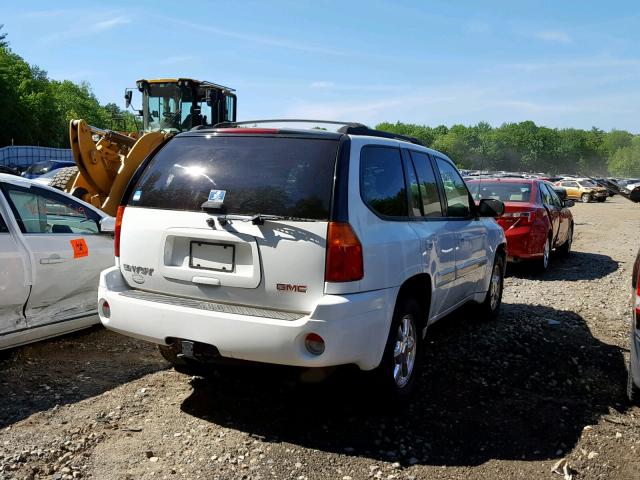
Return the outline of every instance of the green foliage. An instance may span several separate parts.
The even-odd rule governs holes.
[[[0,122],[0,147],[13,144],[69,147],[69,122],[73,119],[84,119],[90,124],[100,128],[108,128],[129,132],[138,130],[133,114],[121,110],[114,104],[101,105],[85,81],[77,84],[68,80],[59,81],[48,79],[46,72],[35,66],[31,66],[7,47],[3,39],[5,34],[0,34]]]
[[[594,127],[590,130],[570,129],[554,129],[538,126],[531,120],[518,123],[506,123],[496,129],[483,121],[473,126],[455,125],[450,128],[444,126],[434,127],[399,123],[381,123],[376,128],[394,133],[412,136],[420,140],[427,146],[443,152],[455,161],[461,168],[537,172],[593,175],[640,176],[640,137],[621,130],[613,130],[607,133]]]
[[[0,32],[0,48],[3,48],[8,46],[8,42],[6,40],[7,34],[5,33]],[[0,24],[0,29],[1,31],[4,26],[3,24]]]
[[[629,146],[623,146],[617,149],[609,159],[608,163],[609,171],[614,175],[622,177],[640,177],[640,137],[637,136],[632,138]]]

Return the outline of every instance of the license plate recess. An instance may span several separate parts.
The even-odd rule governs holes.
[[[191,241],[190,246],[190,253],[189,264],[190,268],[224,272],[233,272],[235,267],[235,246],[227,244],[212,243],[197,241]]]

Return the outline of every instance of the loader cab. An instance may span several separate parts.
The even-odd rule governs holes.
[[[137,82],[138,89],[142,94],[142,102],[143,132],[162,130],[175,133],[189,130],[194,127],[201,125],[212,125],[222,122],[236,120],[237,97],[232,89],[209,82],[190,79],[182,78],[176,79],[141,80]]]

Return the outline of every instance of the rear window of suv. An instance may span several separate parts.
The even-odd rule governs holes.
[[[236,136],[194,136],[178,137],[172,140],[151,160],[131,194],[128,205],[134,206],[174,210],[201,211],[201,206],[213,195],[223,195],[222,212],[233,214],[270,214],[323,220],[328,219],[331,199],[338,140],[282,137],[277,136],[267,137],[249,136],[245,134]]]

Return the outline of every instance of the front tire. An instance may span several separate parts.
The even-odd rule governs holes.
[[[498,317],[501,304],[504,285],[504,274],[505,270],[504,259],[502,256],[496,256],[493,267],[491,277],[489,288],[486,297],[479,307],[481,318],[488,320],[492,320]]]
[[[591,199],[591,198],[590,194],[586,193],[585,193],[581,195],[581,199],[582,203],[589,203]]]
[[[71,187],[77,176],[79,171],[77,166],[72,166],[68,167],[65,167],[58,169],[49,182],[49,186],[56,188],[63,191],[68,191]]]
[[[411,298],[400,298],[397,303],[394,314],[382,361],[374,372],[376,387],[382,391],[384,397],[392,402],[407,401],[414,387],[418,365],[418,354],[420,343],[419,319],[421,315],[421,310],[417,301]]]

